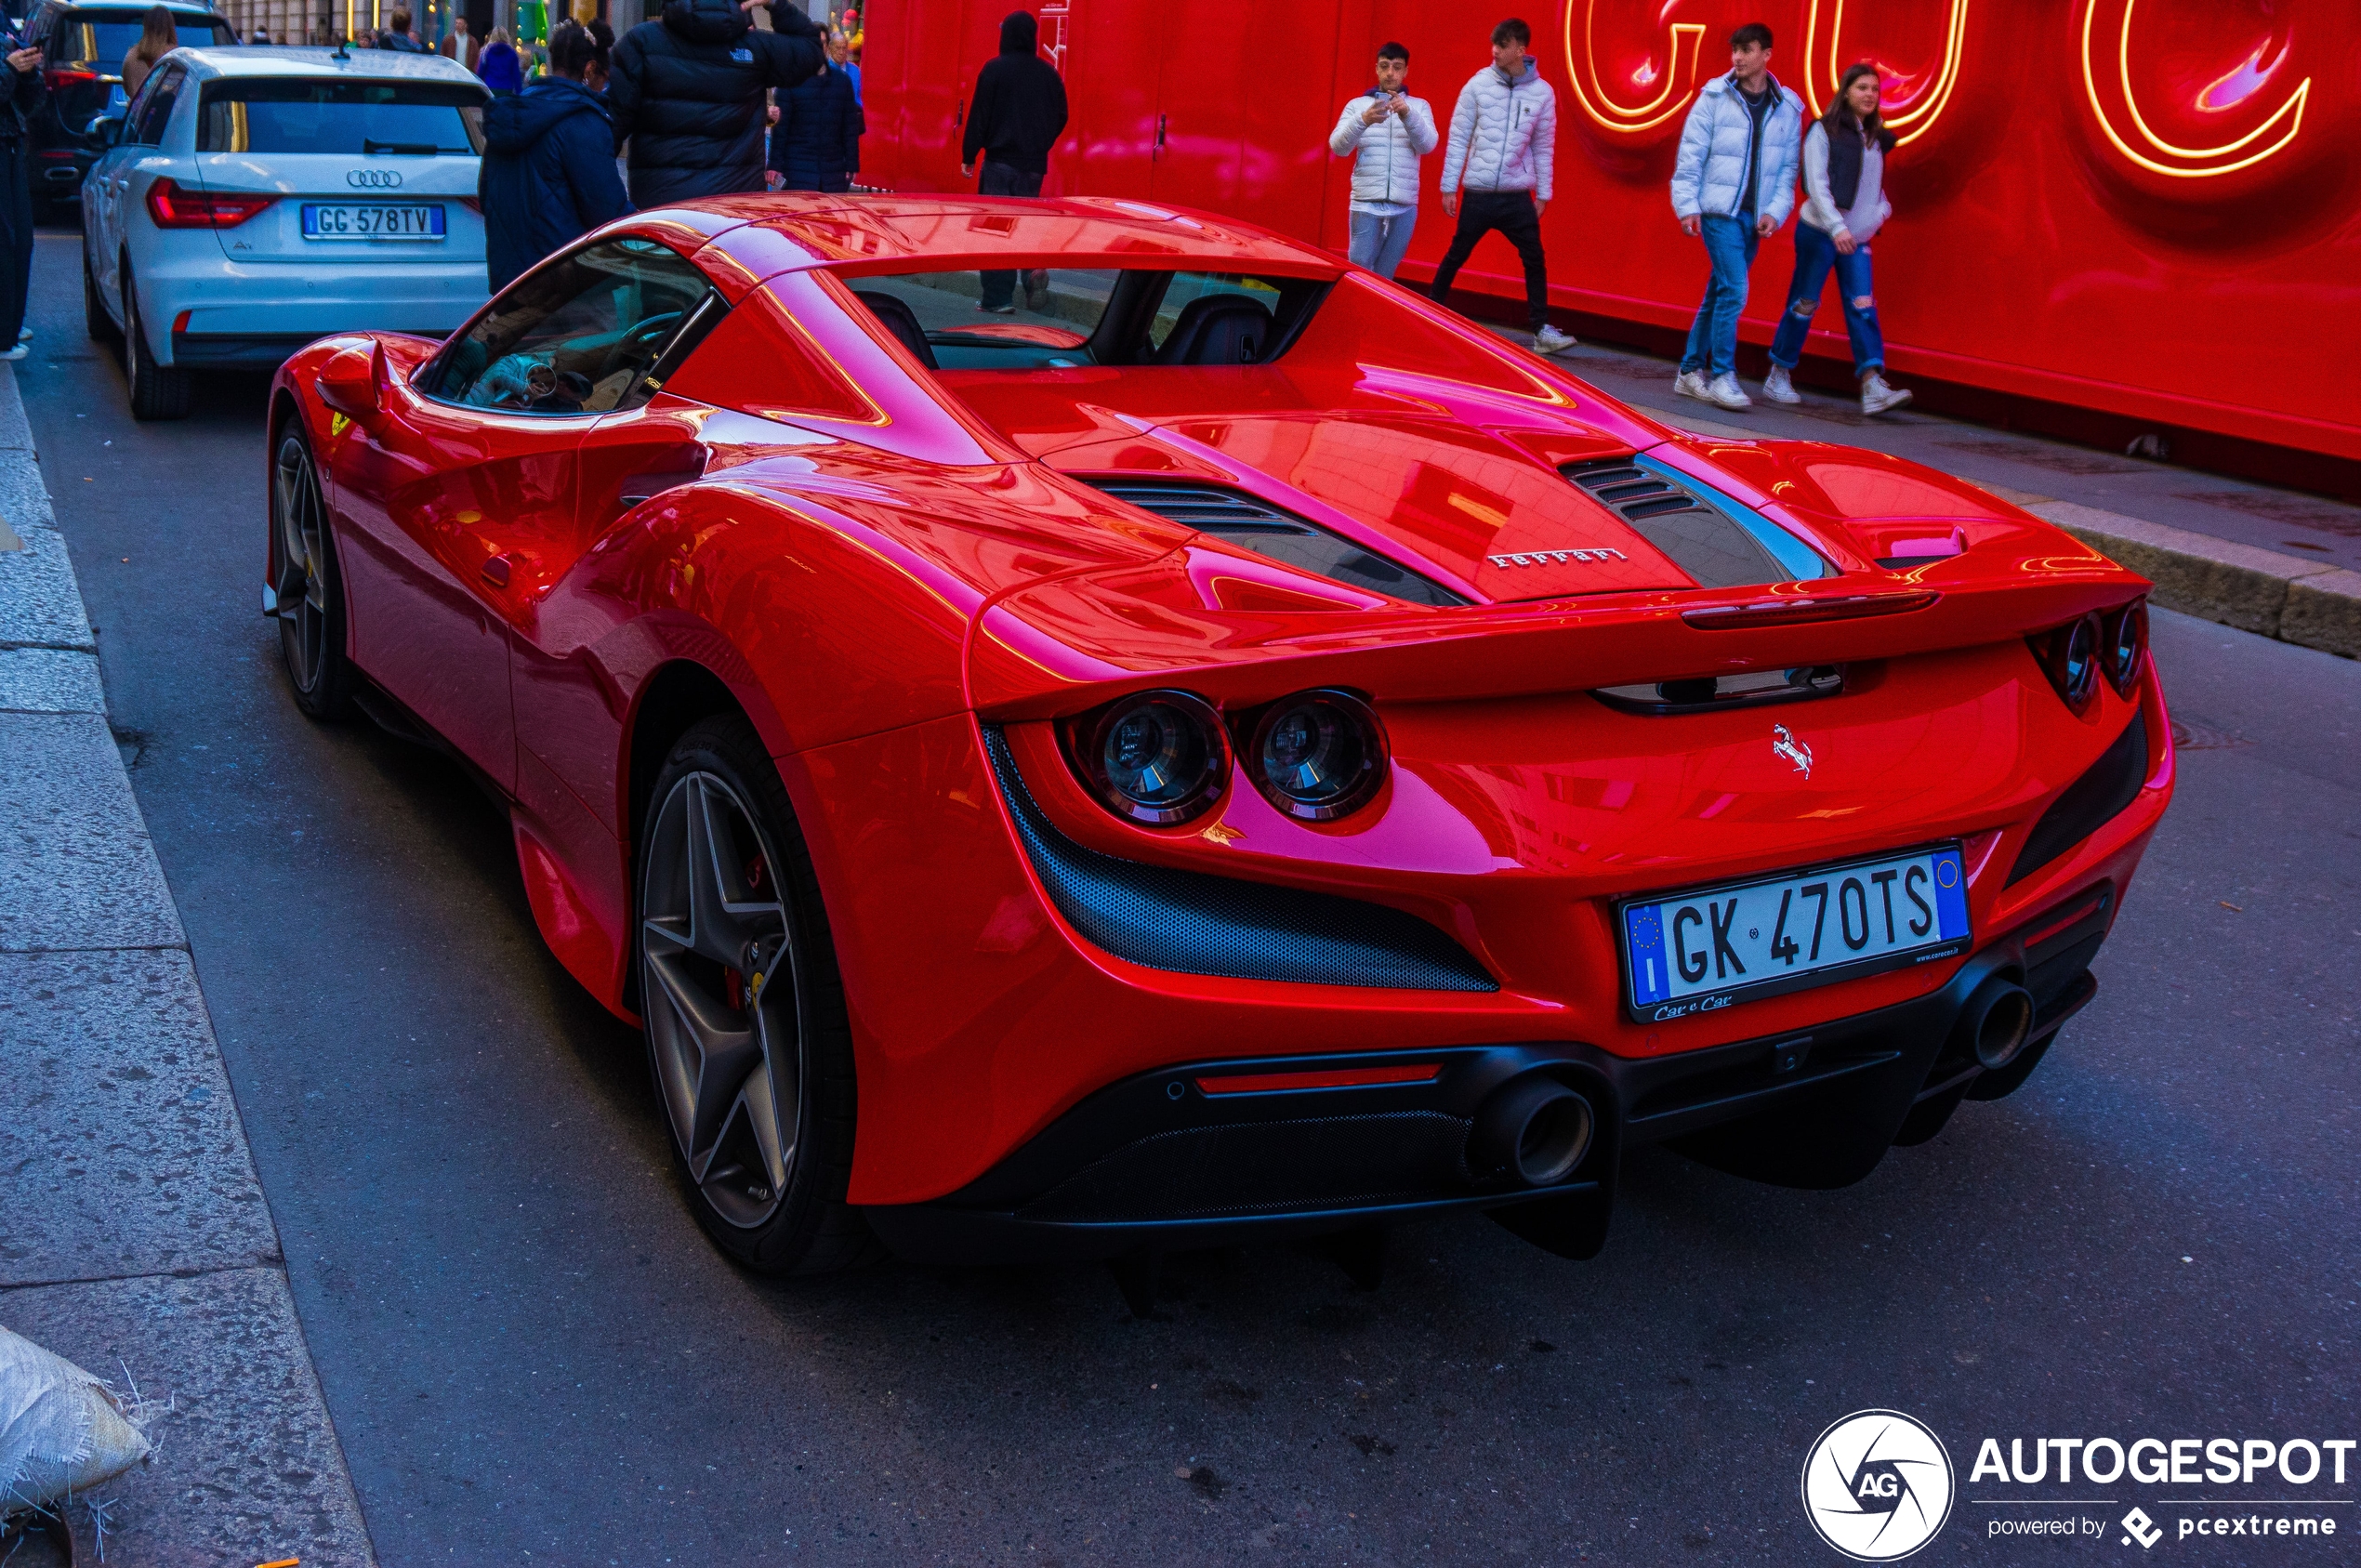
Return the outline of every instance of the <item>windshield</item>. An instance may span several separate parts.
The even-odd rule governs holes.
[[[1027,370],[1094,364],[1232,365],[1264,362],[1278,355],[1326,288],[1318,281],[1239,274],[1123,269],[1050,269],[1030,273],[930,271],[864,276],[845,281],[879,321],[932,368]],[[1004,310],[985,309],[986,290],[1010,300]]]
[[[143,29],[143,12],[109,13],[125,20],[81,20],[68,31],[69,46],[77,49],[76,60],[99,64],[111,75],[140,38]],[[176,24],[179,46],[206,47],[232,43],[226,25],[200,19],[183,19]]]
[[[486,92],[465,84],[398,81],[257,79],[210,81],[204,86],[198,136],[198,152],[334,155],[481,153],[482,144],[481,116]]]

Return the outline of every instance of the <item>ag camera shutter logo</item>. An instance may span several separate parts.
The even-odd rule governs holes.
[[[1838,1552],[1859,1562],[1887,1562],[1908,1557],[1932,1539],[1948,1518],[1956,1498],[1956,1476],[1943,1443],[1922,1423],[1898,1411],[1872,1409],[1847,1416],[1827,1428],[1812,1445],[1804,1465],[1800,1490],[1807,1517],[1820,1536]]]

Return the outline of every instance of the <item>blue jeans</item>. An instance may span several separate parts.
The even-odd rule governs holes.
[[[1357,211],[1349,214],[1350,232],[1348,260],[1392,281],[1410,242],[1417,219],[1416,209],[1399,217],[1382,217]]]
[[[1751,224],[1721,215],[1704,215],[1701,220],[1701,237],[1711,263],[1711,278],[1690,332],[1681,371],[1705,370],[1710,378],[1734,372],[1739,314],[1748,296],[1748,272],[1760,241]]]
[[[1796,270],[1770,356],[1774,362],[1791,370],[1798,364],[1806,336],[1831,270],[1838,280],[1857,377],[1883,368],[1882,340],[1875,309],[1870,245],[1861,244],[1851,256],[1840,254],[1828,233],[1799,221],[1796,231]]]

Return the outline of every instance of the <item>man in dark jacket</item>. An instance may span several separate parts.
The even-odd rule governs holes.
[[[774,190],[840,192],[850,191],[851,174],[859,170],[859,139],[866,125],[838,48],[830,46],[830,69],[776,95],[780,117],[772,129],[770,167],[780,177]]]
[[[1069,118],[1066,95],[1060,73],[1037,53],[1037,25],[1034,15],[1019,10],[1003,20],[999,53],[979,72],[962,149],[961,175],[969,175],[981,153],[980,194],[1038,197],[1049,156]],[[1012,270],[982,272],[981,310],[1003,313],[1014,310],[1015,274]],[[1037,310],[1047,302],[1047,273],[1036,271],[1026,278],[1028,304]]]
[[[607,107],[583,81],[587,71],[604,65],[602,46],[584,25],[570,20],[558,24],[548,43],[550,75],[532,82],[519,94],[495,97],[483,110],[484,150],[480,167],[479,196],[483,212],[489,286],[495,294],[528,269],[592,229],[632,210],[615,169],[613,125]]]
[[[0,16],[0,48],[6,55],[5,88],[0,90],[0,362],[24,359],[31,332],[24,324],[34,242],[30,178],[31,125],[48,99],[43,52],[38,43],[21,35],[14,23]]]
[[[607,96],[615,118],[616,146],[628,138],[630,198],[642,208],[703,196],[764,190],[767,88],[796,86],[820,71],[825,60],[814,24],[786,0],[772,0],[772,32],[756,30],[746,13],[764,0],[667,0],[661,18],[632,28],[614,47]]]

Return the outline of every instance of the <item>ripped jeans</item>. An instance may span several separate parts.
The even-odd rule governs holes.
[[[1882,338],[1876,313],[1870,245],[1861,244],[1851,256],[1840,254],[1828,233],[1800,220],[1796,226],[1797,266],[1770,354],[1771,361],[1791,371],[1798,364],[1806,336],[1831,270],[1838,280],[1857,377],[1884,367]]]

